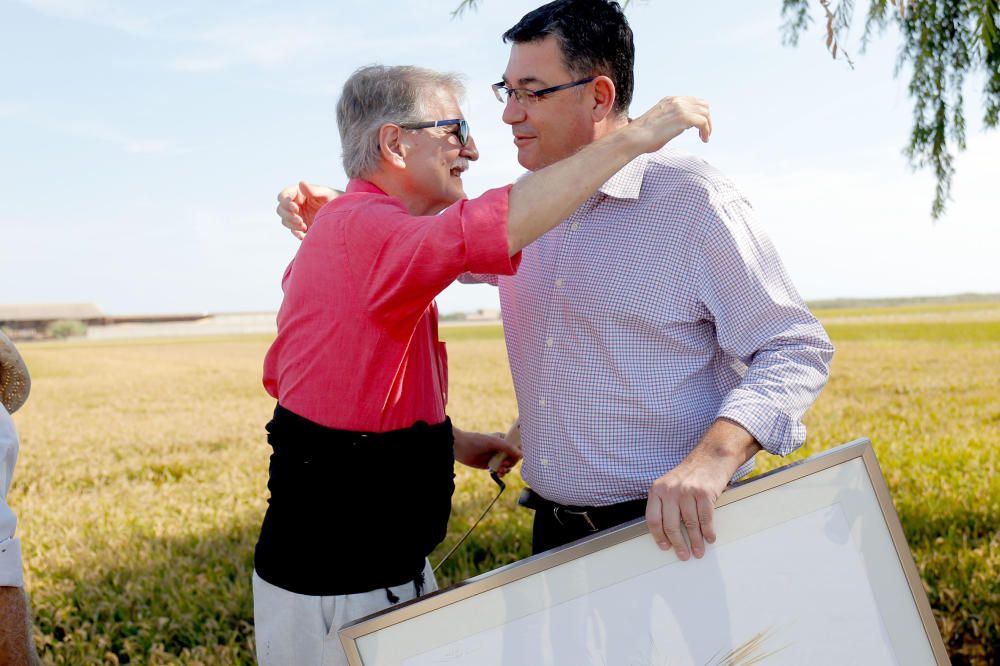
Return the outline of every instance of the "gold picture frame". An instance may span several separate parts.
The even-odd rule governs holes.
[[[701,560],[682,561],[655,546],[642,519],[472,578],[459,584],[346,625],[338,633],[351,666],[505,666],[517,664],[571,664],[575,666],[674,666],[684,664],[841,664],[846,663],[949,664],[949,660],[870,441],[863,438],[728,488],[718,500],[715,519],[718,538]]]

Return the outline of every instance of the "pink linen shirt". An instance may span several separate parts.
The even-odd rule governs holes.
[[[520,259],[508,255],[507,216],[510,186],[491,190],[476,199],[459,201],[437,216],[410,216],[402,202],[365,180],[351,180],[344,195],[324,206],[285,273],[282,284],[284,298],[278,314],[278,333],[264,360],[263,386],[284,408],[323,426],[344,430],[383,432],[412,426],[417,420],[433,424],[444,421],[447,396],[447,358],[444,344],[438,338],[435,296],[465,271],[513,275]]]

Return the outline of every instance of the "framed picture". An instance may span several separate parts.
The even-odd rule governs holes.
[[[642,519],[490,572],[406,604],[360,620],[342,628],[339,634],[351,666],[509,666],[538,665],[607,666],[893,664],[909,666],[950,663],[870,441],[859,440],[734,486],[719,498],[715,520],[717,540],[700,560],[679,561],[673,553],[656,547]]]

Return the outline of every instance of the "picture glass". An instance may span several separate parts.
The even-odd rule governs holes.
[[[702,559],[679,562],[671,551],[661,552],[641,527],[627,527],[637,535],[604,548],[582,543],[592,552],[446,605],[434,609],[358,637],[356,645],[362,664],[412,666],[509,666],[527,664],[570,664],[584,666],[644,666],[770,664],[935,664],[934,658],[862,457],[858,457],[721,506],[715,514],[719,538]]]

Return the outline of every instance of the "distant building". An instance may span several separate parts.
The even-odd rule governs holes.
[[[38,339],[46,337],[48,326],[57,321],[78,321],[88,326],[104,325],[109,322],[109,318],[105,316],[95,304],[81,304],[44,304],[0,305],[0,325],[14,340]]]
[[[50,325],[59,321],[80,322],[87,328],[126,324],[156,324],[199,321],[211,316],[203,313],[190,314],[107,316],[94,304],[40,304],[0,305],[0,326],[12,339],[19,340],[43,339],[49,336]]]

